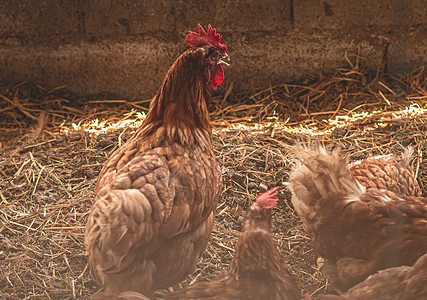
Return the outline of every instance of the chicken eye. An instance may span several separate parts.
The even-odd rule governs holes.
[[[215,53],[211,55],[211,60],[214,61],[216,60],[217,56],[217,54]]]

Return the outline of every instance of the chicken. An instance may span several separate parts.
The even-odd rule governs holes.
[[[399,195],[387,190],[373,189],[367,189],[358,182],[351,173],[348,164],[348,158],[340,154],[338,150],[329,152],[319,146],[308,150],[298,146],[295,150],[296,162],[291,172],[290,179],[288,185],[292,192],[292,202],[296,211],[300,217],[304,227],[312,239],[315,253],[320,256],[318,260],[321,270],[338,290],[345,291],[379,270],[402,265],[413,265],[419,256],[424,254],[427,248],[427,199],[422,197]]]
[[[400,158],[392,155],[385,155],[372,157],[350,164],[350,170],[354,177],[366,188],[386,189],[399,194],[411,196],[421,196],[421,190],[410,166],[413,154],[413,148],[408,147]]]
[[[271,209],[279,202],[276,198],[278,188],[274,188],[264,193],[259,194],[257,199],[248,209],[243,225],[242,233],[237,243],[234,257],[231,262],[227,271],[217,276],[212,282],[201,282],[177,291],[165,297],[165,299],[289,299],[300,299],[300,293],[293,279],[287,270],[284,258],[280,255],[272,235],[272,226]]]
[[[280,255],[272,236],[272,225],[271,210],[279,202],[276,198],[278,188],[274,188],[264,193],[259,194],[257,200],[249,208],[243,226],[243,230],[236,247],[236,251],[228,269],[225,273],[219,275],[211,282],[200,282],[167,295],[163,299],[282,299],[287,300],[300,299],[300,293],[293,279],[286,269],[285,261]],[[136,292],[124,292],[117,296],[99,291],[92,299],[97,300],[111,299],[120,300],[147,300],[145,296]]]
[[[97,281],[106,293],[118,294],[123,291],[137,291],[150,297],[153,291],[171,286],[184,279],[195,267],[201,254],[206,248],[213,226],[215,212],[222,185],[221,171],[215,157],[212,142],[212,132],[207,105],[210,95],[210,87],[215,89],[224,79],[222,65],[229,65],[223,60],[228,58],[226,45],[219,43],[222,37],[209,25],[207,34],[199,24],[199,33],[189,32],[185,40],[189,49],[182,54],[169,69],[159,90],[150,103],[148,114],[142,125],[129,140],[109,157],[99,175],[94,203],[86,225],[85,242],[90,270]]]
[[[413,266],[400,266],[383,270],[369,277],[364,281],[353,287],[344,294],[339,296],[335,295],[321,295],[315,298],[317,300],[363,300],[367,299],[386,300],[400,300],[404,299],[419,300],[423,300],[427,299],[427,254],[425,254],[419,258]],[[310,297],[306,297],[306,299],[311,299]]]

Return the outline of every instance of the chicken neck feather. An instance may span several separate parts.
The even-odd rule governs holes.
[[[183,53],[175,62],[168,71],[160,89],[151,102],[148,114],[141,127],[140,134],[148,138],[153,135],[162,127],[166,130],[166,137],[171,141],[187,144],[199,143],[204,144],[199,139],[206,135],[211,139],[211,128],[207,103],[210,97],[210,94],[205,76],[205,63],[204,59],[206,50],[203,48],[192,48]]]

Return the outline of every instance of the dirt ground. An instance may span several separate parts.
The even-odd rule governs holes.
[[[231,85],[227,85],[210,101],[211,119],[214,126],[214,146],[223,174],[223,192],[217,211],[216,222],[209,245],[195,271],[183,284],[212,278],[226,268],[232,256],[246,209],[258,193],[275,186],[282,186],[279,192],[279,205],[274,211],[274,235],[278,245],[302,291],[312,294],[334,292],[317,269],[309,237],[305,233],[290,201],[290,194],[282,184],[287,181],[291,162],[290,149],[297,143],[308,140],[319,140],[331,147],[338,146],[348,153],[352,161],[376,154],[400,154],[410,144],[415,150],[413,167],[425,195],[427,187],[427,170],[424,158],[426,152],[427,100],[426,72],[422,68],[400,78],[384,74],[370,73],[354,67],[326,75],[317,75],[298,81],[244,94],[233,94]],[[77,99],[61,90],[47,91],[40,87],[25,84],[18,86],[2,86],[0,90],[1,115],[0,144],[0,298],[9,299],[85,299],[98,290],[87,268],[87,260],[83,246],[85,225],[94,195],[94,187],[99,171],[110,153],[126,141],[144,117],[148,101],[120,100],[97,96]]]

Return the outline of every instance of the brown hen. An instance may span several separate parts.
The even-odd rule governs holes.
[[[257,200],[249,208],[243,224],[243,231],[237,243],[235,254],[227,271],[210,282],[200,282],[177,291],[164,297],[163,299],[274,299],[295,300],[300,299],[300,293],[293,279],[287,270],[285,261],[280,255],[272,236],[272,225],[271,210],[277,203],[277,188],[273,188],[267,192],[259,194]],[[116,296],[99,291],[92,299],[97,300],[111,299],[122,300],[142,300],[148,299],[144,295],[134,292],[125,292]]]
[[[256,201],[249,207],[243,224],[242,233],[237,243],[234,256],[227,271],[219,275],[213,280],[209,282],[201,282],[185,288],[165,297],[165,299],[277,299],[292,300],[300,299],[300,293],[292,277],[288,272],[284,258],[280,255],[272,234],[272,225],[271,210],[277,203],[277,187],[259,195]]]
[[[382,300],[401,300],[405,299],[418,300],[423,300],[427,299],[427,253],[418,259],[414,265],[410,267],[406,266],[402,266],[386,269],[372,275],[362,282],[353,287],[344,294],[339,296],[335,295],[321,295],[315,298],[317,300],[361,300],[369,299]],[[308,297],[307,299],[312,299]]]
[[[150,296],[154,290],[171,286],[184,279],[195,267],[201,254],[205,249],[212,230],[214,215],[222,184],[221,172],[213,151],[212,134],[207,105],[210,96],[209,87],[216,88],[224,78],[222,67],[227,56],[225,45],[220,43],[221,37],[210,25],[207,34],[199,24],[199,35],[191,31],[186,38],[186,45],[191,47],[179,57],[168,71],[159,91],[151,101],[149,111],[142,125],[131,138],[108,159],[100,173],[96,188],[96,196],[86,227],[85,241],[90,269],[96,280],[106,293],[118,294],[123,291],[137,291]]]
[[[292,202],[296,211],[301,218],[304,227],[312,238],[314,250],[320,256],[318,261],[322,271],[338,290],[344,291],[365,279],[379,270],[402,265],[413,265],[418,258],[425,253],[427,246],[427,199],[420,197],[399,195],[387,190],[367,189],[356,180],[350,171],[347,157],[343,156],[336,150],[329,152],[319,146],[309,150],[298,147],[296,151],[296,163],[292,170],[289,185],[292,192]]]
[[[413,148],[408,147],[404,152],[400,158],[393,155],[386,155],[370,157],[363,160],[354,162],[350,164],[350,170],[354,177],[366,188],[385,189],[399,194],[411,196],[421,196],[421,190],[417,181],[414,176],[410,163],[413,156]]]

